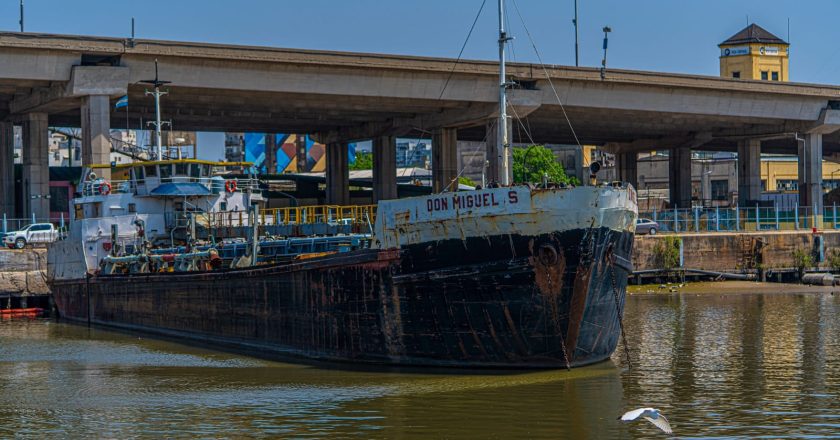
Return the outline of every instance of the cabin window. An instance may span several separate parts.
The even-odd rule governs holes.
[[[142,167],[136,167],[135,169],[134,167],[136,179],[139,181],[143,181],[145,179],[145,175],[144,168]]]
[[[175,175],[178,176],[187,176],[188,174],[188,170],[189,164],[185,163],[177,163],[175,166]]]
[[[145,175],[151,177],[156,177],[157,175],[157,167],[153,165],[149,165],[151,166],[146,166],[144,167],[145,171]]]
[[[200,174],[201,173],[200,166],[199,164],[191,164],[190,167],[190,177],[194,178],[198,178],[201,177]]]
[[[162,181],[170,181],[172,176],[172,169],[171,165],[167,164],[168,165],[160,165],[160,176]]]
[[[211,174],[211,169],[210,165],[204,164],[202,165],[201,166],[201,172],[203,177],[209,177]]]
[[[134,203],[129,203],[128,206],[128,212],[131,213],[136,213],[136,204]]]
[[[80,220],[85,219],[84,210],[84,205],[80,204],[76,204],[78,205],[74,205],[74,217],[76,220]]]
[[[220,211],[227,211],[227,202],[221,202],[220,205]]]

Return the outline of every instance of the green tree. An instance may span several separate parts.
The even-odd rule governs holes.
[[[367,170],[373,168],[373,162],[372,153],[366,152],[358,152],[355,156],[355,162],[349,166],[349,170]]]
[[[472,186],[474,187],[478,185],[478,184],[469,178],[464,176],[460,176],[459,178],[458,176],[458,183],[460,184]]]
[[[578,183],[576,178],[567,176],[563,167],[556,159],[552,150],[540,145],[533,145],[526,148],[513,148],[513,181],[519,183],[538,183],[542,182],[544,174],[547,174],[549,182],[562,183]]]

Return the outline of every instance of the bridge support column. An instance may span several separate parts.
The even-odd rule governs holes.
[[[616,167],[618,171],[618,180],[629,183],[636,187],[638,186],[637,180],[638,170],[637,158],[638,154],[634,152],[627,152],[623,153],[616,154]],[[589,171],[584,169],[584,172],[588,177]]]
[[[488,121],[486,125],[486,156],[489,163],[487,168],[485,181],[488,185],[493,182],[502,183],[502,165],[503,151],[498,145],[498,136],[497,119],[493,119]],[[512,148],[510,148],[508,154],[508,162],[510,166],[507,170],[509,181],[513,182],[512,165],[513,161],[512,156]],[[512,120],[508,118],[508,138],[509,144],[511,138],[510,133],[512,133]]]
[[[804,143],[799,143],[798,166],[799,205],[803,207],[814,208],[821,212],[823,207],[822,178],[822,155],[823,149],[822,134],[805,134]]]
[[[670,150],[669,165],[669,189],[671,205],[675,205],[680,208],[691,208],[691,192],[692,186],[691,163],[691,150],[688,148],[681,148],[677,147]]]
[[[265,159],[264,163],[266,168],[266,174],[273,174],[277,173],[277,169],[276,152],[277,148],[276,143],[276,135],[272,133],[267,133],[264,138],[265,150]]]
[[[350,205],[348,147],[347,143],[328,143],[326,147],[326,203],[332,205]]]
[[[30,217],[33,213],[38,221],[47,220],[50,214],[49,197],[49,153],[48,118],[47,113],[29,113],[24,123],[23,136],[23,171],[22,176],[24,192],[23,199],[23,213],[26,218]]]
[[[397,199],[396,164],[396,136],[380,136],[373,139],[373,168],[372,172],[373,182],[373,202],[375,203],[381,200]]]
[[[760,140],[746,140],[738,143],[738,205],[743,207],[752,206],[760,199],[761,191],[761,173],[760,169],[761,157],[761,144]]]
[[[457,165],[457,128],[444,128],[433,131],[432,148],[432,170],[433,176],[432,189],[435,194],[444,190],[453,191],[457,191],[458,187],[457,182],[452,182],[457,179],[458,172]]]
[[[82,133],[82,163],[84,167],[96,164],[111,164],[110,153],[111,149],[110,132],[110,108],[109,95],[90,95],[84,97],[81,111]],[[110,181],[111,177],[111,168],[102,168],[95,171],[98,176]]]
[[[0,217],[4,214],[10,218],[15,217],[15,190],[14,167],[14,125],[10,122],[0,122]]]

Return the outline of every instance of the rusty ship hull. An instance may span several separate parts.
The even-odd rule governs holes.
[[[632,235],[602,229],[596,232],[598,242],[591,261],[582,263],[579,247],[564,248],[557,256],[546,249],[554,243],[579,243],[587,232],[582,230],[541,237],[517,237],[500,237],[468,243],[466,249],[461,241],[400,250],[365,250],[298,264],[199,274],[161,274],[95,277],[89,281],[66,281],[53,283],[54,299],[62,318],[237,347],[259,354],[302,357],[324,360],[409,365],[492,367],[566,367],[565,351],[572,367],[606,360],[614,350],[619,336],[618,315],[623,305],[628,269],[609,260],[628,258],[632,244]]]
[[[582,366],[608,359],[617,346],[634,233],[628,227],[611,227],[593,217],[586,227],[553,229],[541,234],[528,234],[529,227],[517,228],[517,232],[471,236],[462,229],[459,237],[427,240],[421,234],[392,236],[398,244],[358,250],[288,263],[206,272],[95,275],[84,279],[52,279],[51,286],[58,312],[64,319],[196,341],[277,358],[301,357],[316,360],[414,366],[517,368],[558,368]],[[399,204],[392,211],[380,205],[377,230],[381,244],[389,239],[388,215],[404,212]],[[515,198],[535,206],[545,202],[523,191]],[[636,222],[634,213],[623,216],[623,223]],[[429,203],[427,215],[435,216],[435,205]],[[413,207],[426,207],[424,200]],[[500,198],[508,193],[495,191]]]

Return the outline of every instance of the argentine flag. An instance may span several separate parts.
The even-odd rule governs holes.
[[[117,100],[115,104],[115,108],[119,109],[120,108],[127,107],[128,105],[128,96],[126,95]]]

